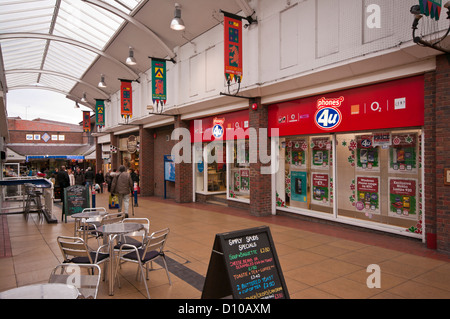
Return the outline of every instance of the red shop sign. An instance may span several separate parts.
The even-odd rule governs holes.
[[[301,99],[269,105],[269,133],[271,128],[278,128],[280,136],[308,134],[315,134],[335,132],[357,131],[420,126],[424,126],[424,76],[416,76],[408,78],[380,83]]]
[[[249,110],[243,110],[230,113],[217,115],[191,121],[190,124],[191,142],[210,142],[216,140],[225,140],[235,138],[238,136],[245,135],[248,139],[249,117]],[[227,129],[235,133],[229,135],[227,138]]]

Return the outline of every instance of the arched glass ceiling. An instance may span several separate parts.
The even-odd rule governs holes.
[[[80,0],[1,0],[0,5],[0,35],[11,35],[6,39],[1,39],[0,44],[2,50],[7,88],[11,88],[30,85],[42,85],[49,86],[68,93],[76,83],[76,81],[58,78],[52,75],[35,73],[25,73],[7,72],[25,69],[55,71],[69,75],[79,79],[99,55],[87,50],[64,42],[47,39],[25,38],[27,37],[15,38],[13,33],[51,35],[70,39],[81,42],[102,51],[125,20],[107,11]],[[128,14],[143,0],[103,0],[107,3]]]

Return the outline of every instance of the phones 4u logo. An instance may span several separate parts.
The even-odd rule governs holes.
[[[334,129],[338,127],[342,120],[342,114],[339,108],[342,104],[345,98],[341,96],[342,97],[336,98],[327,99],[324,97],[320,98],[317,102],[317,106],[318,110],[316,112],[314,117],[315,123],[320,129],[329,131]]]

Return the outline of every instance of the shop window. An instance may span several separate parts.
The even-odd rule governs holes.
[[[397,131],[363,134],[340,134],[336,136],[337,174],[338,217],[343,217],[380,223],[405,228],[408,232],[421,233],[422,206],[421,201],[421,178],[420,155],[421,131],[415,130],[413,131]]]
[[[280,138],[280,168],[276,176],[277,181],[276,198],[277,207],[295,208],[320,212],[330,214],[332,213],[333,191],[332,169],[333,165],[332,140],[330,136],[303,136],[299,137],[292,137]]]
[[[229,169],[228,198],[233,199],[238,199],[246,201],[249,201],[250,197],[250,172],[249,149],[249,139],[244,140],[236,140],[227,142],[229,154],[228,162],[230,167]]]
[[[212,143],[196,144],[194,146],[194,153],[196,157],[194,161],[195,185],[196,192],[226,192],[226,147],[224,143],[220,142],[210,142]]]

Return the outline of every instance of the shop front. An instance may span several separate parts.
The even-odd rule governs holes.
[[[234,112],[212,116],[196,120],[190,121],[190,129],[192,146],[193,164],[194,191],[197,196],[208,196],[221,194],[226,195],[226,199],[250,203],[250,174],[248,130],[249,126],[249,114],[248,110],[243,110]]]
[[[279,128],[279,169],[274,177],[274,211],[297,214],[405,235],[410,237],[423,238],[422,227],[425,213],[423,184],[424,178],[423,162],[424,142],[423,128],[424,124],[424,76],[417,76],[381,83],[275,104],[269,106],[269,128]]]

